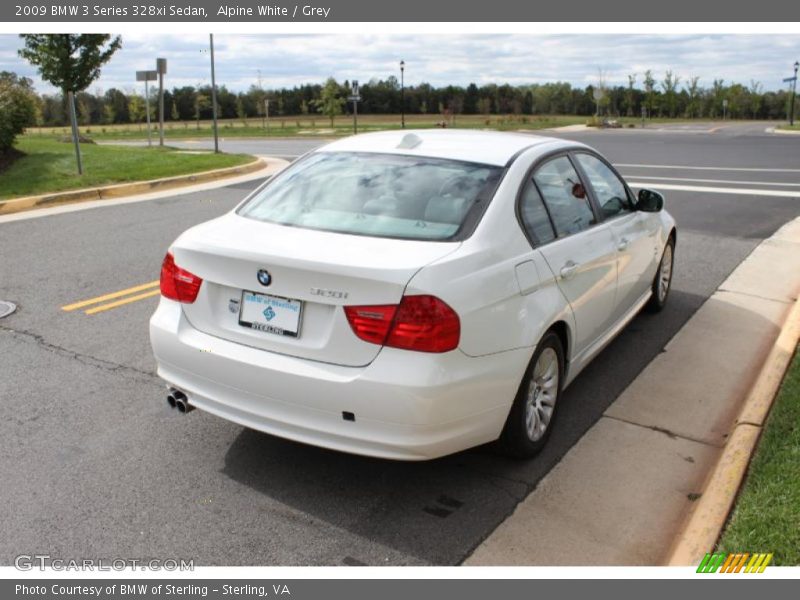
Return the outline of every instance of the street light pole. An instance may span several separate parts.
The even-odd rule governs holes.
[[[212,98],[212,113],[214,137],[214,152],[219,153],[217,118],[217,94],[215,82],[215,73],[214,50],[213,34],[210,34],[210,50],[211,72]]]
[[[796,61],[794,64],[794,76],[793,80],[790,110],[790,126],[794,126],[794,109],[795,101],[798,70],[800,66],[800,62]]]
[[[404,60],[400,60],[401,82],[401,127],[405,129],[405,113],[404,90],[404,70],[405,64]]]
[[[164,146],[164,75],[166,74],[167,66],[167,61],[163,58],[157,58],[156,62],[157,66],[156,70],[158,74],[159,88],[158,110],[159,114],[159,145]]]

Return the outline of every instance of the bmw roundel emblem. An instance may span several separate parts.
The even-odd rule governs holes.
[[[260,284],[264,286],[268,286],[271,284],[272,278],[271,274],[265,269],[260,269],[257,274],[257,278]]]

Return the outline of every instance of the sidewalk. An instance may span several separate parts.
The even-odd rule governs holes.
[[[465,565],[663,565],[724,451],[735,426],[737,417],[800,291],[800,218],[788,223],[751,253],[632,383],[526,499],[466,560]]]

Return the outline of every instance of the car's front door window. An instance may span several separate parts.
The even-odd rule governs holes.
[[[575,155],[580,165],[588,178],[597,200],[605,218],[610,218],[620,214],[632,212],[633,206],[624,184],[619,178],[603,161],[592,155],[584,153],[579,153]]]

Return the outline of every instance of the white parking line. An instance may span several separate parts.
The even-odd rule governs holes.
[[[777,172],[800,173],[800,169],[772,168],[747,168],[725,167],[708,167],[698,166],[676,165],[660,165],[636,164],[614,163],[616,167],[635,168],[664,169],[706,170],[717,171],[733,171],[756,172]]]
[[[717,183],[735,185],[757,185],[781,187],[800,187],[800,183],[785,183],[773,182],[751,181],[722,180],[714,179],[698,179],[692,178],[670,177],[647,176],[637,175],[622,175],[626,178],[633,178],[662,181],[682,181],[700,183]]]
[[[640,182],[628,181],[629,186],[637,188],[650,187],[659,190],[693,191],[694,192],[724,194],[767,196],[800,198],[800,191],[767,190],[761,189],[699,186],[664,184],[657,182]]]

